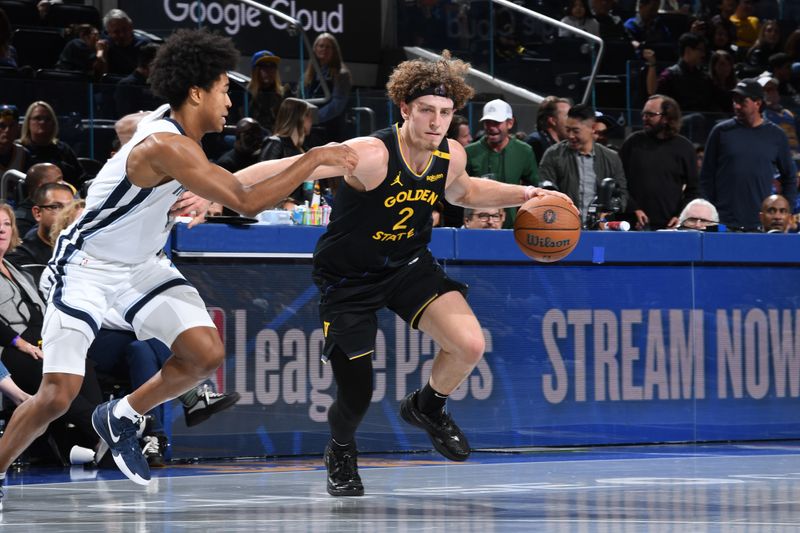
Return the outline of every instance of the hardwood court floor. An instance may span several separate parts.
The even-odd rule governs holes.
[[[332,498],[326,494],[321,458],[236,461],[173,466],[154,471],[155,478],[148,487],[138,487],[113,470],[88,471],[32,468],[11,475],[2,513],[1,532],[179,532],[184,531],[345,533],[417,532],[478,533],[551,531],[564,532],[800,532],[800,442],[775,442],[692,446],[683,445],[573,449],[540,449],[514,453],[476,452],[467,464],[450,463],[430,454],[362,456],[359,463],[367,494],[360,498]]]

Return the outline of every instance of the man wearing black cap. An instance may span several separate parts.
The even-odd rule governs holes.
[[[743,231],[756,231],[760,224],[759,215],[761,201],[772,193],[772,183],[777,169],[783,196],[794,206],[797,186],[795,166],[791,158],[787,137],[782,130],[762,117],[761,112],[764,96],[762,87],[756,79],[748,78],[739,82],[733,90],[734,118],[720,122],[712,130],[707,142],[700,179],[701,187],[706,198],[718,208],[720,220],[731,229]]]

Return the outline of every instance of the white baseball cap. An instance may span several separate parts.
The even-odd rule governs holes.
[[[491,120],[497,122],[503,122],[509,119],[513,118],[512,107],[506,102],[499,99],[495,99],[485,104],[483,108],[483,115],[480,121]]]

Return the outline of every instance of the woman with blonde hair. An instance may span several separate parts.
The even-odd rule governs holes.
[[[58,139],[59,127],[56,114],[52,106],[44,101],[35,101],[28,107],[23,120],[20,143],[30,151],[30,166],[39,163],[53,163],[61,169],[65,180],[75,187],[79,189],[84,178],[84,173],[75,153],[69,145]]]
[[[313,52],[321,69],[321,73],[331,92],[331,99],[319,109],[318,121],[323,131],[324,142],[343,140],[343,130],[345,113],[351,89],[351,73],[343,61],[340,48],[335,36],[329,33],[321,33],[315,40],[313,46]],[[304,98],[321,98],[325,95],[322,90],[321,82],[310,61],[304,73]]]
[[[266,139],[260,158],[261,161],[273,160],[304,153],[308,148],[305,144],[306,139],[311,130],[313,121],[313,114],[316,106],[300,99],[290,97],[285,99],[281,104],[278,110],[274,126],[274,135]],[[301,186],[291,193],[290,197],[294,199],[298,204],[304,202],[303,187]]]
[[[261,50],[252,55],[251,62],[251,79],[247,87],[251,101],[247,115],[255,119],[262,127],[272,132],[278,109],[289,90],[282,82],[279,70],[280,58],[268,50]]]

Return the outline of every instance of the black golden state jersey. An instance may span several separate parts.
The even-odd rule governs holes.
[[[386,178],[377,188],[364,192],[353,189],[344,180],[337,192],[327,231],[318,241],[314,256],[315,276],[322,276],[330,282],[346,279],[363,279],[382,274],[408,263],[426,249],[430,240],[432,228],[431,216],[435,203],[443,198],[450,158],[448,142],[446,137],[432,154],[427,166],[421,174],[415,173],[405,161],[400,148],[399,130],[396,124],[372,135],[385,143],[389,155]]]

